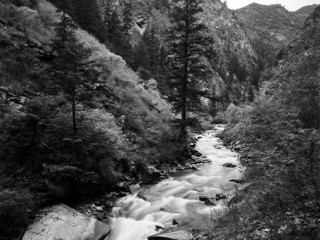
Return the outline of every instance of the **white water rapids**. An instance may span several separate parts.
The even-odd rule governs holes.
[[[223,130],[223,126],[217,126],[216,130],[208,131],[201,136],[196,145],[196,149],[210,160],[212,163],[202,164],[197,166],[198,170],[189,170],[175,175],[155,185],[145,187],[140,190],[139,197],[136,194],[122,198],[117,202],[117,206],[113,210],[112,228],[111,233],[106,240],[147,240],[147,237],[163,231],[171,230],[178,231],[176,230],[206,229],[209,223],[210,219],[215,217],[219,211],[221,211],[226,200],[215,201],[216,206],[208,206],[198,199],[204,196],[213,198],[218,194],[223,193],[227,195],[232,194],[230,189],[234,189],[235,183],[230,182],[231,179],[238,179],[242,177],[239,168],[228,168],[223,166],[225,163],[238,164],[236,154],[230,150],[224,147],[216,136],[218,132]],[[179,225],[174,225],[173,220],[177,221]]]

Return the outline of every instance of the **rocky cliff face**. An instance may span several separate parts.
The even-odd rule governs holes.
[[[110,0],[112,4],[117,10],[118,12],[122,12],[124,8],[126,3],[130,3],[132,7],[133,15],[135,22],[133,32],[133,34],[143,34],[145,29],[148,24],[153,26],[162,32],[163,32],[168,28],[169,24],[169,16],[168,18],[170,7],[170,0],[158,0],[160,1],[152,0]],[[103,5],[106,0],[97,0],[101,10],[103,10]]]
[[[295,14],[286,10],[285,8],[280,5],[263,5],[254,3],[235,11],[240,23],[247,33],[247,34],[253,47],[262,61],[267,65],[271,65],[275,63],[276,55],[278,51],[284,47],[297,35],[303,24],[303,20]]]
[[[209,0],[206,0],[204,7],[205,11],[201,18],[207,25],[210,30],[215,43],[215,48],[217,52],[217,61],[211,64],[217,74],[212,79],[213,94],[219,97],[224,93],[230,102],[247,101],[248,99],[253,87],[251,76],[256,67],[257,57],[244,30],[238,23],[237,18],[233,11],[227,8],[225,4],[218,0],[213,1]]]
[[[306,21],[302,30],[296,37],[279,55],[278,66],[273,69],[266,75],[265,80],[269,81],[267,91],[272,91],[276,89],[285,82],[300,81],[300,83],[311,81],[312,79],[316,80],[320,75],[320,41],[319,43],[320,35],[320,7],[317,7],[310,17]]]

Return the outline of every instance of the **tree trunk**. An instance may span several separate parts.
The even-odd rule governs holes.
[[[73,87],[72,96],[72,109],[73,125],[73,132],[75,136],[77,134],[77,130],[76,115],[76,107],[75,98],[76,90],[76,86],[74,83]],[[74,67],[75,77],[77,73],[77,60],[78,59],[74,58]]]
[[[184,76],[182,90],[182,100],[181,119],[179,141],[184,141],[186,137],[186,129],[187,109],[187,97],[188,91],[187,93],[188,85],[187,87],[188,79],[188,63],[189,39],[189,19],[188,14],[189,10],[188,7],[188,3],[186,6],[186,13],[187,11],[185,22],[185,38],[184,57]]]
[[[76,110],[75,95],[75,86],[74,86],[72,94],[72,111],[73,127],[73,132],[75,136],[77,134],[77,130],[76,115]]]
[[[187,80],[185,79],[184,78],[183,87],[182,105],[181,116],[180,130],[179,137],[179,141],[181,141],[185,140],[186,136],[186,128],[187,110]]]

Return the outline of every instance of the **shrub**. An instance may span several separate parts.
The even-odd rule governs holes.
[[[7,189],[4,187],[5,183],[5,179],[1,179],[0,182],[0,238],[3,239],[2,237],[9,239],[17,238],[24,230],[26,226],[30,220],[30,216],[34,209],[34,202],[32,196],[28,190],[22,189]]]

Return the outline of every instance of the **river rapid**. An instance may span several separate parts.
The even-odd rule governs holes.
[[[106,240],[146,240],[150,236],[165,231],[172,231],[198,229],[207,229],[211,220],[217,217],[222,211],[227,201],[224,199],[216,201],[216,196],[220,194],[230,197],[236,184],[229,180],[241,178],[241,171],[238,167],[230,168],[222,166],[227,163],[238,165],[237,154],[222,145],[217,135],[219,132],[223,131],[223,126],[218,125],[215,130],[211,130],[197,136],[199,139],[196,144],[196,149],[211,161],[209,163],[197,165],[198,170],[187,170],[171,176],[155,185],[150,186],[146,186],[140,189],[139,193],[119,199],[112,212],[114,217],[111,222],[111,233]],[[210,199],[209,202],[204,202],[203,199]]]

